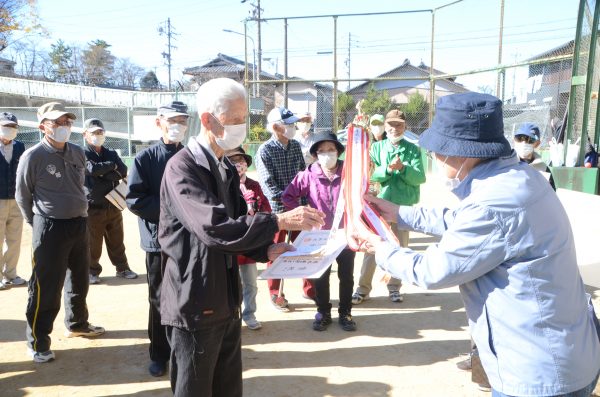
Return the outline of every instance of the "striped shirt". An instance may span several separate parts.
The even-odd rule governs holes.
[[[284,207],[281,201],[281,196],[283,192],[288,185],[299,172],[305,169],[305,164],[300,144],[295,140],[291,139],[286,146],[273,137],[259,147],[255,157],[255,162],[259,177],[259,181],[262,191],[268,199],[273,213],[281,213],[285,211]]]

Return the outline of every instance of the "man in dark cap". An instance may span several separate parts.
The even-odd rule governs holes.
[[[166,335],[165,327],[161,325],[160,306],[160,286],[162,281],[161,266],[161,250],[158,239],[158,227],[160,211],[160,188],[163,175],[168,160],[184,147],[180,142],[184,139],[187,128],[189,115],[185,104],[179,101],[174,101],[159,107],[157,111],[156,124],[162,134],[160,140],[155,144],[137,154],[128,180],[128,192],[126,198],[128,208],[138,216],[141,246],[146,253],[147,278],[149,289],[149,310],[148,333],[150,341],[149,352],[151,362],[149,366],[150,375],[158,377],[165,374],[170,355],[170,348]]]
[[[90,256],[91,260],[89,280],[89,284],[98,284],[100,280],[99,276],[103,268],[99,262],[102,252],[102,245],[104,239],[109,258],[116,269],[116,277],[128,279],[135,279],[138,275],[129,268],[128,262],[125,251],[123,225],[121,210],[107,200],[105,196],[119,184],[121,180],[127,176],[127,167],[123,162],[116,151],[105,146],[105,130],[103,122],[95,117],[84,121],[84,135],[87,145],[85,150],[86,160],[86,167],[85,188],[88,200],[88,220],[90,235]]]
[[[387,220],[396,221],[403,228],[440,236],[442,240],[422,253],[399,247],[373,234],[362,236],[380,267],[394,276],[428,289],[438,289],[459,285],[469,321],[471,334],[479,350],[479,355],[495,396],[589,396],[596,385],[600,369],[600,339],[597,319],[578,270],[573,236],[566,213],[552,188],[540,173],[519,159],[504,135],[501,101],[488,94],[464,93],[443,97],[438,102],[433,123],[419,138],[420,146],[433,153],[445,185],[461,200],[455,209],[402,207],[373,197],[367,197]]]

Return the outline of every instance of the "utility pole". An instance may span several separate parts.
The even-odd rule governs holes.
[[[166,22],[166,28],[160,25],[158,29],[159,35],[167,35],[167,52],[162,52],[161,54],[166,60],[167,65],[168,69],[168,90],[171,91],[171,75],[172,59],[171,52],[172,48],[178,48],[171,44],[171,38],[177,34],[174,32],[169,17]]]
[[[257,33],[258,49],[257,72],[256,80],[259,81],[260,79],[262,68],[262,51],[261,28],[261,13],[263,10],[260,5],[260,0],[256,0],[256,3],[253,2],[249,4],[252,6],[251,13],[251,19],[257,21]],[[258,83],[258,92],[260,98],[260,83]],[[241,3],[244,3],[248,0],[241,0]]]
[[[348,72],[347,71],[349,82],[348,80],[347,86],[347,90],[351,89],[350,88],[351,68],[351,31],[348,36],[348,56],[345,62]]]

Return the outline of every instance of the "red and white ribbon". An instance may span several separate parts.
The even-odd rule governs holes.
[[[352,236],[368,233],[375,233],[387,240],[398,242],[390,227],[363,198],[368,188],[370,159],[369,154],[369,139],[364,129],[355,125],[350,125],[347,134],[348,138],[342,178],[341,194],[345,203],[345,228],[348,244],[351,249],[357,251],[360,247]]]

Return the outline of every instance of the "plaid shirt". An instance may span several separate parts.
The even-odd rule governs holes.
[[[300,144],[294,139],[289,140],[287,147],[273,137],[259,147],[255,157],[255,162],[259,177],[259,182],[264,194],[268,198],[273,213],[281,213],[285,211],[284,207],[281,201],[281,196],[283,192],[288,185],[299,172],[305,169],[305,164]]]

